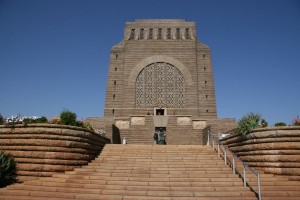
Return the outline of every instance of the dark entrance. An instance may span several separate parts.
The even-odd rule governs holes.
[[[155,127],[155,131],[158,135],[158,139],[157,144],[164,145],[166,145],[166,127]]]

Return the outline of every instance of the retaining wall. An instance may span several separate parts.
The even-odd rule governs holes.
[[[258,170],[266,173],[270,173],[284,175],[300,175],[300,127],[294,126],[284,127],[262,128],[256,129],[251,133],[245,136],[245,137],[237,135],[232,135],[220,140],[222,144],[226,145],[241,158],[241,159],[249,164],[249,166],[253,167]]]
[[[14,156],[17,163],[18,175],[21,180],[34,177],[43,177],[52,176],[53,173],[68,171],[87,164],[99,154],[106,143],[110,143],[110,140],[91,131],[83,128],[63,125],[43,124],[30,124],[26,126],[22,125],[16,125],[13,127],[8,127],[0,126],[0,149],[10,153]]]

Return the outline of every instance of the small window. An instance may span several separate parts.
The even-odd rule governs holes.
[[[157,39],[162,39],[162,29],[160,27],[158,30],[158,34]]]
[[[113,99],[115,99],[115,95],[113,95]]]
[[[115,71],[117,71],[117,67],[115,67]]]
[[[176,39],[180,39],[180,29],[178,27],[176,30]]]
[[[116,81],[114,81],[114,85],[116,85]]]
[[[205,54],[203,54],[203,60],[205,58]]]
[[[153,29],[151,29],[153,28],[149,29],[149,32],[148,39],[153,39]]]
[[[130,35],[129,40],[133,40],[135,37],[135,29],[131,29],[131,31]]]
[[[208,113],[208,110],[205,111]]]
[[[206,67],[204,67],[204,71],[206,71]]]
[[[113,115],[115,112],[115,110],[113,108],[112,111]]]
[[[190,33],[189,28],[186,28],[185,31],[185,37],[186,39],[190,39]]]
[[[165,115],[165,110],[163,109],[156,109],[156,113],[154,114],[159,115]]]
[[[144,38],[144,29],[140,29],[140,34],[139,39],[143,40]]]
[[[118,59],[118,55],[116,55],[116,59]]]
[[[208,99],[208,95],[206,95],[206,99]]]
[[[205,86],[207,83],[207,81],[205,81]]]
[[[167,39],[171,39],[171,28],[168,28],[167,31]]]

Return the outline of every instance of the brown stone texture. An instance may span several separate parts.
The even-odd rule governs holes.
[[[270,173],[282,175],[300,175],[300,127],[292,126],[288,127],[260,128],[254,130],[253,132],[245,136],[233,135],[227,137],[221,140],[222,143],[226,145],[234,152],[244,161],[248,163],[250,167],[251,166],[266,173]]]
[[[211,125],[211,131],[215,135],[224,130],[229,131],[227,124],[232,128],[236,123],[230,119],[218,119],[217,116],[213,72],[210,49],[196,38],[196,26],[195,22],[191,22],[180,19],[161,19],[159,20],[136,20],[133,22],[127,22],[125,26],[124,37],[122,41],[111,49],[104,116],[105,129],[108,137],[115,143],[120,143],[123,137],[136,144],[148,144],[152,143],[152,138],[155,128],[160,127],[166,128],[167,140],[167,144],[205,144],[203,132],[206,127],[197,128],[193,128],[193,121],[207,121],[207,126]],[[163,115],[168,117],[167,123],[157,123],[155,117],[157,108],[164,109]],[[132,117],[137,118],[145,118],[142,124],[137,125],[135,121],[131,121]],[[182,77],[184,85],[180,90],[177,90],[180,84],[177,82]],[[160,69],[161,64],[166,68]],[[91,119],[91,122],[96,122],[97,120]],[[149,66],[155,66],[152,68],[146,68]],[[98,127],[101,122],[98,119]],[[176,101],[179,99],[183,101]]]
[[[50,176],[56,172],[61,172],[73,170],[75,167],[79,167],[87,164],[99,154],[106,143],[110,143],[110,140],[91,131],[83,128],[69,126],[48,124],[31,124],[27,125],[17,125],[13,127],[8,127],[0,126],[0,149],[12,154],[14,157],[17,163],[18,174],[20,179],[25,179],[27,175],[31,177]]]
[[[121,200],[258,200],[255,194],[258,190],[257,185],[257,177],[247,170],[246,178],[247,182],[247,186],[243,187],[243,181],[238,174],[233,174],[231,167],[224,164],[224,162],[210,146],[194,145],[150,145],[130,144],[126,145],[112,144],[107,144],[99,156],[87,165],[73,170],[62,173],[57,173],[50,177],[45,177],[35,180],[27,181],[22,184],[16,184],[0,189],[0,200],[9,200],[7,199],[19,200],[62,199],[67,200],[71,199],[92,200],[90,199]],[[299,178],[294,176],[279,176],[271,174],[260,174],[261,184],[261,195],[263,200],[300,200],[300,194],[299,189],[300,185]]]

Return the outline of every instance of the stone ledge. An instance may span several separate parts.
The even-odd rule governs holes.
[[[88,164],[92,160],[100,153],[105,144],[110,143],[109,139],[98,134],[90,130],[84,128],[71,126],[51,124],[32,124],[24,125],[20,124],[12,127],[8,126],[0,126],[0,148],[13,155],[17,164],[18,175],[23,176],[30,176],[34,177],[45,176],[52,176],[54,173],[72,170],[76,167]]]
[[[258,128],[254,130],[249,135],[243,136],[237,134],[226,137],[220,140],[222,144],[226,145],[234,152],[244,161],[247,162],[249,166],[253,167],[260,171],[267,173],[271,173],[281,175],[289,175],[300,176],[300,127],[296,126],[288,126],[285,127]]]

